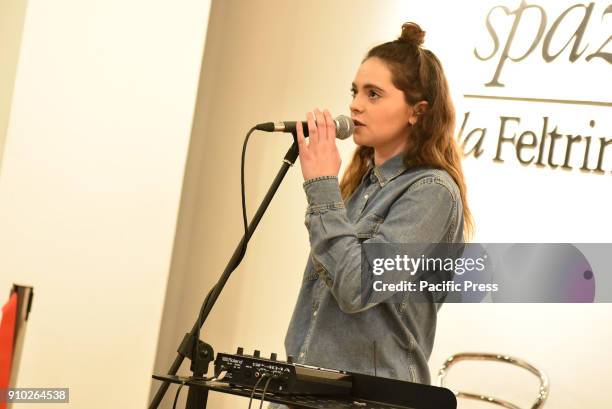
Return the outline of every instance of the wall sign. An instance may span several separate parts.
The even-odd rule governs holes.
[[[579,3],[550,2],[546,4],[530,3],[523,0],[517,5],[506,3],[483,9],[477,26],[475,44],[469,57],[469,72],[464,94],[464,111],[459,113],[457,137],[463,147],[465,156],[480,160],[487,159],[494,163],[507,165],[518,164],[529,167],[581,172],[595,175],[612,174],[612,5],[601,2]]]

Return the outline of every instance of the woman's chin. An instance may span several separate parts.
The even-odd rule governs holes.
[[[353,140],[355,144],[360,145],[368,145],[367,142],[368,138],[363,134],[363,130],[356,128],[353,134]]]

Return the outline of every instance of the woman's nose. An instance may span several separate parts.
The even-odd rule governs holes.
[[[362,112],[362,105],[358,102],[358,98],[356,97],[354,97],[349,107],[351,113],[357,113]]]

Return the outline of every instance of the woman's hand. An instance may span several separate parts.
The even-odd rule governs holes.
[[[306,180],[322,176],[338,176],[341,163],[341,159],[336,144],[336,128],[332,117],[327,109],[322,112],[318,109],[315,109],[314,114],[307,113],[307,117],[309,137],[309,142],[307,143],[304,137],[301,121],[297,123],[296,127],[299,150],[299,157],[303,176],[305,181]]]

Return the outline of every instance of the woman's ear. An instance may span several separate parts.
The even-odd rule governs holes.
[[[416,104],[414,108],[417,115],[420,115],[426,111],[428,107],[428,102],[426,101],[420,101],[420,102]]]
[[[411,126],[415,125],[418,121],[419,117],[427,110],[428,106],[428,105],[427,101],[420,101],[412,107],[412,113],[408,120]]]

